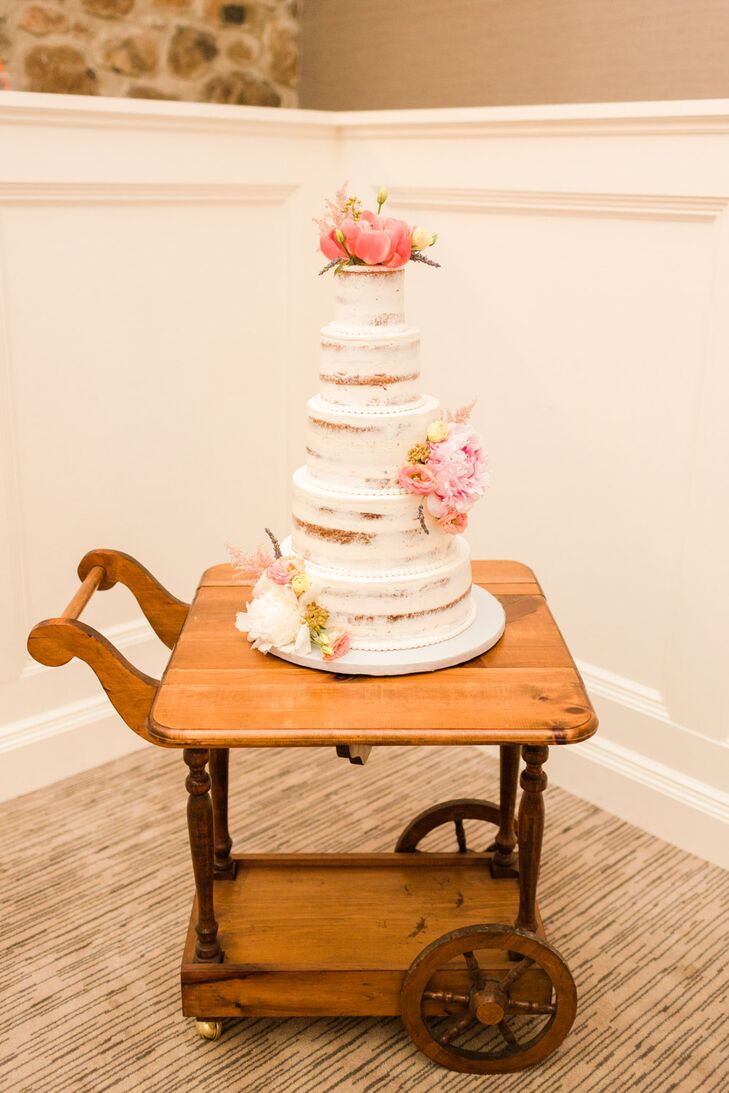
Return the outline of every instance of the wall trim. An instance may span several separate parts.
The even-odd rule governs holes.
[[[635,751],[598,735],[579,745],[579,757],[608,770],[631,782],[659,793],[676,803],[694,810],[703,816],[729,826],[729,794]]]
[[[0,205],[27,205],[31,204],[56,205],[100,204],[104,205],[205,204],[282,204],[298,189],[298,185],[265,183],[225,183],[201,182],[183,183],[163,181],[153,182],[7,181],[0,181]]]
[[[64,95],[12,91],[3,93],[0,99],[0,125],[11,124],[62,127],[69,129],[93,128],[106,131],[123,129],[198,132],[210,134],[313,138],[336,136],[336,115],[325,111],[312,111],[284,108],[236,106],[190,102],[167,102],[160,100],[132,100],[120,98]]]
[[[589,694],[607,699],[656,720],[666,723],[672,723],[670,713],[659,690],[644,685],[636,681],[583,661],[577,660],[576,664],[582,676]]]
[[[560,216],[578,216],[671,221],[708,222],[716,220],[729,205],[729,196],[645,194],[551,191],[502,190],[426,187],[392,187],[389,192],[392,203],[410,208],[447,211]]]
[[[432,139],[616,136],[656,136],[729,134],[729,100],[688,100],[493,107],[431,108],[424,109],[367,111],[331,111],[106,98],[9,91],[0,96],[0,123],[75,128],[188,131],[220,134],[306,138],[387,139]]]

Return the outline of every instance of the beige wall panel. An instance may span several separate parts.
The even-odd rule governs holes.
[[[300,102],[303,107],[337,110],[710,98],[729,96],[729,3],[725,0],[597,0],[391,0],[306,0],[303,15],[303,64]]]

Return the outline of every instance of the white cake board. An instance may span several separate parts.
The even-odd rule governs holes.
[[[303,655],[295,652],[293,646],[269,649],[271,654],[297,665],[331,673],[354,675],[390,676],[438,670],[463,663],[487,651],[501,638],[505,627],[505,612],[499,601],[485,589],[474,585],[472,593],[476,614],[474,620],[468,628],[453,638],[420,648],[399,650],[379,651],[352,650],[334,661],[324,661],[318,648],[312,649],[312,653]]]

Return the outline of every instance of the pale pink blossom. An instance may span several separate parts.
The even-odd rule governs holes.
[[[484,494],[483,480],[485,468],[485,459],[480,441],[470,425],[451,423],[448,436],[444,441],[430,445],[430,453],[427,465],[435,477],[435,487],[428,497],[427,506],[432,515],[439,519],[450,511],[465,512]]]
[[[407,464],[400,468],[398,479],[399,485],[408,492],[420,495],[431,494],[436,488],[436,477],[431,465],[427,464]]]
[[[448,512],[438,520],[439,525],[443,531],[449,534],[458,534],[464,532],[468,524],[468,517],[466,513],[462,512]]]
[[[330,661],[338,658],[346,654],[350,650],[351,641],[349,633],[345,631],[338,632],[334,631],[329,636],[329,641],[330,653],[322,652],[324,661]]]
[[[272,562],[266,570],[266,576],[272,581],[278,585],[288,585],[294,576],[304,571],[304,565],[303,560],[295,556],[284,557],[282,556]]]

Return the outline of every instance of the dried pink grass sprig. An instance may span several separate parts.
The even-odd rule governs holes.
[[[237,583],[254,586],[261,575],[273,562],[273,555],[260,546],[253,552],[246,552],[228,543],[225,547],[229,554],[236,575],[235,579]]]
[[[333,227],[338,227],[348,214],[344,207],[347,200],[348,181],[345,181],[336,193],[334,200],[329,199],[325,199],[325,210],[324,215],[320,218],[313,218],[319,229],[320,233],[328,232]]]
[[[448,411],[446,421],[460,424],[465,424],[470,420],[471,414],[478,398],[474,397],[471,402],[453,411]]]

